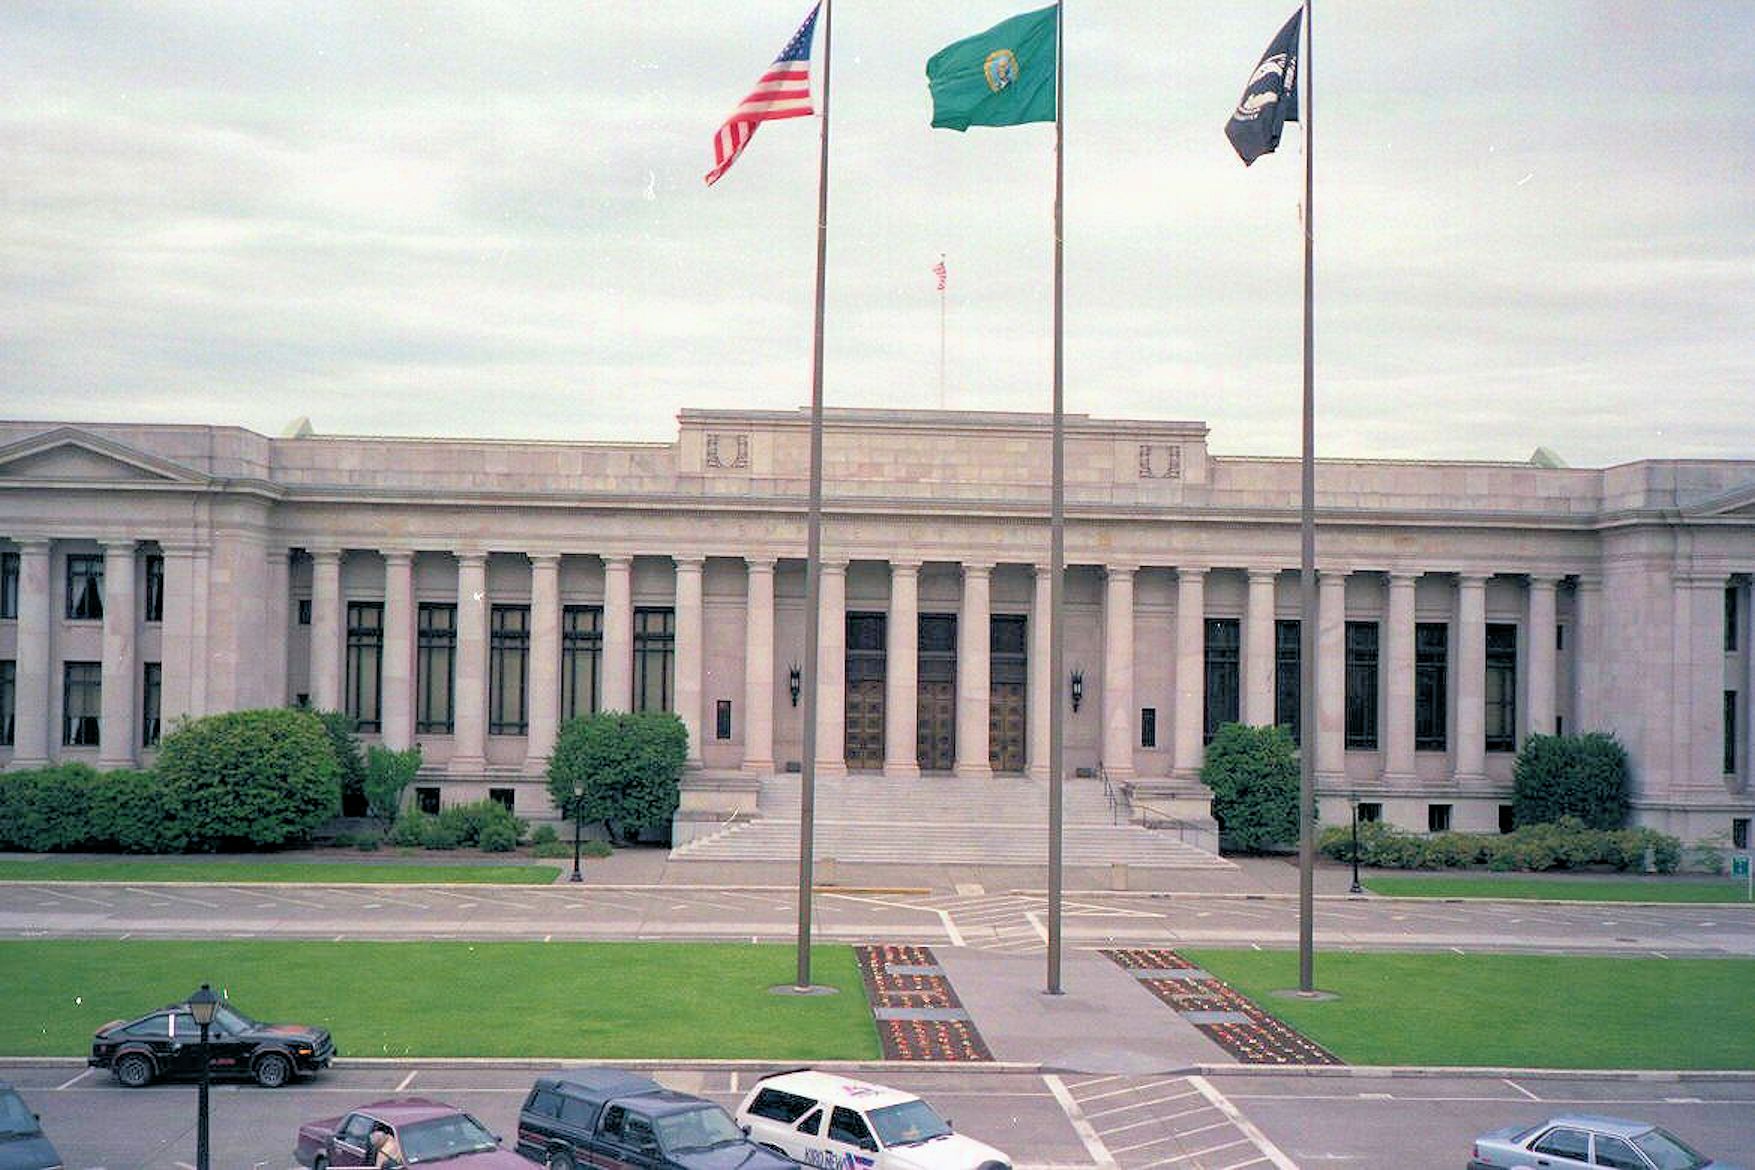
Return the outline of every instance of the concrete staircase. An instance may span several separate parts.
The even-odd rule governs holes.
[[[1012,776],[973,780],[934,776],[908,781],[858,773],[837,777],[818,777],[815,806],[815,857],[845,863],[913,865],[1046,865],[1048,783]],[[1174,830],[1148,829],[1129,823],[1127,807],[1111,801],[1099,779],[1068,779],[1064,786],[1064,863],[1068,866],[1107,866],[1118,863],[1149,868],[1230,868],[1230,863],[1182,839]],[[797,860],[799,833],[799,776],[777,775],[762,779],[756,815],[678,846],[670,855],[676,861],[781,862]]]

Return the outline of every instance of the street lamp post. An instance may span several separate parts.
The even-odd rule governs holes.
[[[575,830],[573,868],[569,882],[576,883],[582,882],[582,875],[580,866],[581,848],[581,833],[584,789],[581,782],[575,782],[573,789]]]
[[[210,1075],[209,1046],[209,1028],[213,1021],[219,999],[208,983],[203,983],[198,990],[189,997],[188,1007],[200,1030],[200,1050],[201,1073],[199,1089],[196,1170],[210,1170],[209,1097]]]
[[[1364,893],[1359,878],[1359,838],[1358,834],[1359,818],[1359,803],[1356,793],[1350,798],[1351,808],[1351,845],[1352,879],[1349,893],[1356,895]]]

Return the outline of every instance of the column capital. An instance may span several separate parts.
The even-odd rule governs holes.
[[[413,550],[403,549],[387,549],[380,552],[387,565],[411,565],[416,554]]]
[[[819,558],[818,565],[820,573],[834,575],[844,575],[848,568],[849,562],[845,560],[832,560]]]
[[[764,573],[771,574],[775,572],[777,564],[777,558],[770,556],[760,556],[756,557],[745,557],[746,570],[750,573]]]
[[[973,575],[983,577],[990,576],[996,566],[995,562],[981,561],[963,561],[960,565],[965,576]]]
[[[485,567],[489,553],[485,550],[473,549],[471,550],[456,550],[453,554],[460,566]]]
[[[132,555],[137,551],[138,541],[135,537],[109,537],[101,538],[98,542],[107,555]]]
[[[633,554],[623,553],[605,553],[599,553],[600,558],[604,565],[606,570],[611,568],[626,569],[631,569],[633,558]]]
[[[893,560],[888,561],[892,575],[918,575],[923,565],[921,560]]]
[[[548,565],[558,568],[564,554],[558,550],[550,549],[541,549],[537,550],[527,550],[525,554],[528,560],[534,565]]]
[[[1494,574],[1470,570],[1472,571],[1458,571],[1456,575],[1459,588],[1484,588],[1487,582]]]
[[[1564,575],[1557,572],[1532,572],[1527,575],[1528,584],[1531,589],[1541,588],[1551,590],[1556,589],[1564,579]]]
[[[1138,565],[1112,565],[1106,564],[1101,567],[1104,574],[1107,578],[1118,580],[1130,580],[1138,570]]]
[[[1391,587],[1411,587],[1415,585],[1423,574],[1420,570],[1393,569],[1386,572],[1388,583]]]
[[[337,547],[308,548],[308,553],[315,562],[329,564],[339,564],[343,550]],[[187,546],[164,546],[168,555],[175,549],[178,555],[188,555],[197,550],[195,545]]]
[[[1575,586],[1579,591],[1599,591],[1603,588],[1604,582],[1601,573],[1579,573],[1572,575]]]
[[[49,553],[52,543],[52,538],[44,536],[30,535],[28,536],[12,536],[11,540],[21,553],[28,553],[36,555],[43,555]]]
[[[701,573],[704,569],[705,556],[689,555],[691,556],[672,556],[676,572],[680,572]]]
[[[1266,583],[1271,584],[1276,583],[1282,571],[1276,568],[1249,568],[1247,572],[1247,578],[1250,584]]]
[[[1175,570],[1179,581],[1183,579],[1195,580],[1204,578],[1206,574],[1212,571],[1209,566],[1190,564],[1177,566]]]

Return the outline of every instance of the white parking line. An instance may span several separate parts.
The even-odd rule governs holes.
[[[1042,1079],[1068,1118],[1069,1122],[1097,1166],[1103,1170],[1117,1170],[1118,1164],[1081,1110],[1079,1105],[1057,1075],[1045,1074]]]
[[[59,1091],[66,1090],[86,1077],[94,1070],[88,1067],[75,1076],[63,1083],[55,1087],[55,1091]]]
[[[1541,1100],[1540,1097],[1526,1089],[1509,1079],[1504,1079],[1504,1083],[1516,1091],[1522,1094],[1530,1100]]]
[[[1202,1076],[1191,1076],[1188,1081],[1224,1113],[1256,1148],[1280,1170],[1299,1170],[1296,1164],[1280,1150],[1222,1094]]]
[[[395,1092],[401,1092],[407,1090],[412,1083],[417,1077],[420,1070],[417,1069],[410,1072],[397,1086]]]

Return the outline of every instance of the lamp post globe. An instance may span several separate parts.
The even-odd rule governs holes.
[[[199,1083],[196,1170],[210,1170],[209,1088],[210,1084],[209,1031],[220,999],[206,982],[188,998],[188,1008],[200,1030],[200,1056],[201,1078]]]
[[[574,849],[573,868],[568,882],[579,883],[583,881],[580,864],[581,854],[581,833],[584,789],[582,783],[576,781],[573,788]]]

